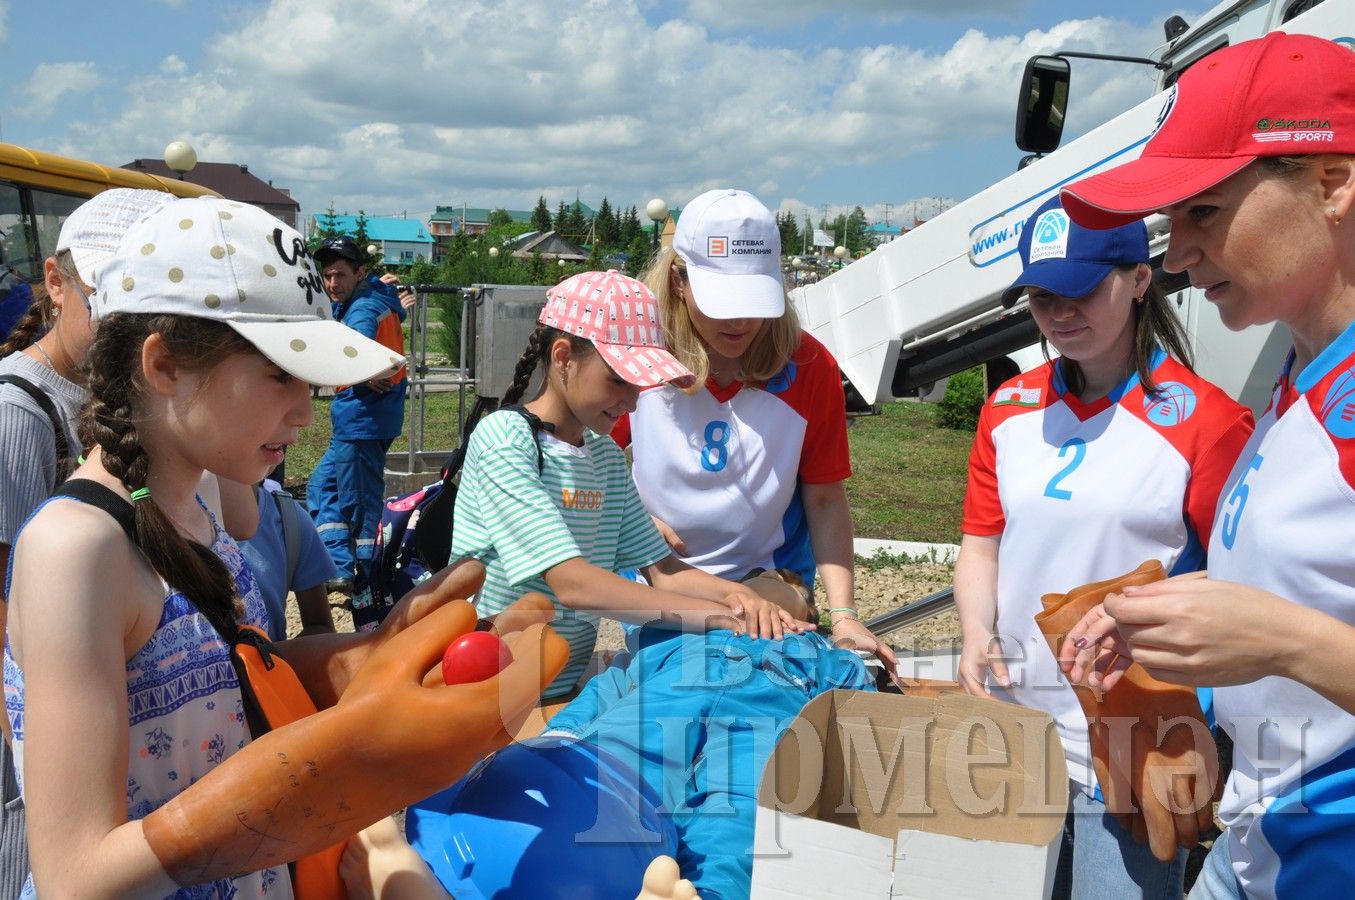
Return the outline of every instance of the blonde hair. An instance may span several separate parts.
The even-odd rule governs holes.
[[[672,286],[674,276],[685,278],[686,264],[671,247],[663,247],[642,277],[658,301],[661,328],[666,348],[696,376],[696,381],[685,393],[694,393],[704,385],[710,373],[710,362],[707,349],[689,315],[685,300]],[[802,330],[794,309],[788,301],[784,313],[778,318],[765,320],[743,357],[741,380],[750,385],[762,386],[780,373],[789,362],[801,343]]]

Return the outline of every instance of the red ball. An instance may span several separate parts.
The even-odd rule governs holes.
[[[507,645],[495,633],[475,631],[465,634],[450,643],[443,655],[442,668],[444,683],[450,685],[483,681],[499,673],[512,662],[512,655]]]

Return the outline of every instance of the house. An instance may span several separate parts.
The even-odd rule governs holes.
[[[225,198],[258,206],[293,228],[297,228],[301,205],[291,197],[288,189],[275,187],[270,180],[266,181],[249,172],[246,164],[199,162],[189,171],[184,179],[208,189]],[[168,179],[176,179],[181,177],[170,169],[163,159],[136,159],[120,168],[147,173]]]
[[[514,257],[527,260],[535,256],[539,256],[544,259],[558,259],[566,262],[579,263],[588,262],[588,254],[581,248],[552,230],[544,232],[530,232],[519,236],[505,245]]]
[[[488,229],[489,217],[492,210],[487,208],[476,208],[465,206],[443,206],[439,205],[429,220],[429,230],[435,239],[441,240],[464,232],[472,236],[482,234]],[[515,223],[531,223],[532,211],[505,210]]]
[[[873,246],[878,246],[883,243],[887,243],[904,233],[904,229],[896,225],[881,223],[875,223],[864,227],[864,238]]]
[[[410,265],[417,259],[432,261],[434,240],[427,227],[419,220],[393,217],[365,216],[365,230],[368,243],[376,245],[380,249],[382,265]],[[357,236],[359,217],[350,215],[330,215],[326,213],[313,217],[312,230],[332,230],[350,236]]]

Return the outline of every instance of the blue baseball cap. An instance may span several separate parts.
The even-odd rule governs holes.
[[[1080,226],[1071,220],[1060,204],[1060,197],[1056,194],[1038,208],[1024,224],[1018,248],[1023,268],[1022,273],[1001,296],[1002,306],[1010,308],[1027,288],[1035,287],[1063,297],[1082,298],[1094,291],[1111,271],[1118,266],[1149,262],[1149,249],[1146,225],[1141,219],[1109,230],[1096,230]]]

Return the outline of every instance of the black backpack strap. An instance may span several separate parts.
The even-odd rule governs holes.
[[[521,405],[516,404],[504,405],[500,409],[514,411],[521,415],[527,422],[536,445],[538,468],[538,474],[542,473],[544,469],[544,456],[541,446],[539,432],[544,431],[553,433],[555,428],[554,423],[546,422]]]
[[[64,482],[53,491],[52,497],[63,496],[73,498],[103,511],[112,517],[123,530],[132,544],[140,550],[140,544],[135,527],[135,513],[133,505],[113,490],[98,482],[83,477]]]
[[[57,482],[63,481],[68,473],[69,465],[72,455],[66,428],[63,418],[49,396],[36,385],[27,379],[15,373],[0,374],[0,383],[12,384],[24,391],[35,401],[48,417],[53,428],[57,463]]]
[[[134,505],[115,491],[98,482],[88,479],[80,478],[66,481],[56,488],[52,495],[70,497],[100,509],[112,517],[122,529],[132,544],[140,550],[141,546],[136,530]],[[237,623],[231,617],[214,615],[198,606],[189,596],[188,601],[204,616],[228,646],[233,646],[239,635]]]

